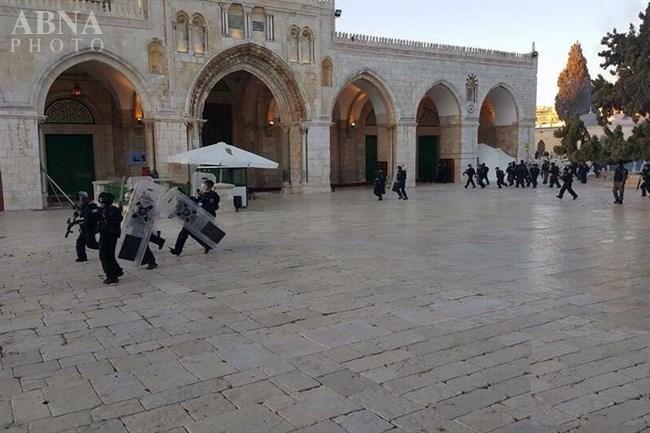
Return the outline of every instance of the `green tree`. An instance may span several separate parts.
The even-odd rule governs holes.
[[[634,145],[628,140],[626,140],[622,131],[622,127],[619,125],[613,131],[605,127],[605,136],[603,139],[603,159],[613,164],[622,161],[627,162],[635,160],[638,158],[638,152]]]
[[[582,120],[577,116],[571,116],[565,120],[565,125],[554,132],[554,136],[561,139],[561,143],[559,146],[555,146],[554,150],[555,154],[567,156],[571,160],[576,160],[579,143],[585,143],[589,141],[591,137]]]
[[[592,85],[590,76],[587,67],[587,62],[583,54],[582,49],[580,44],[576,42],[571,46],[568,57],[567,63],[565,68],[560,74],[558,78],[558,93],[555,99],[555,108],[558,115],[562,120],[566,120],[574,116],[579,116],[588,113],[592,107]]]
[[[637,159],[650,160],[650,121],[645,122],[640,124],[635,127],[632,136],[628,139],[637,157]]]
[[[574,154],[574,160],[584,162],[591,161],[600,161],[602,158],[602,146],[598,137],[596,136],[592,136],[586,141],[581,143],[580,147]]]
[[[612,83],[600,75],[593,81],[595,105],[601,110],[602,119],[606,119],[616,112],[621,111],[630,116],[641,115],[646,117],[650,116],[650,1],[645,12],[639,13],[641,21],[638,31],[632,23],[627,33],[619,33],[614,29],[602,38],[601,43],[607,48],[598,54],[605,60],[600,66],[608,70],[614,79]]]

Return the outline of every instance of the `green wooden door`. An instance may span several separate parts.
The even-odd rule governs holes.
[[[94,166],[93,143],[92,135],[59,135],[49,134],[45,136],[47,163],[47,173],[67,195],[73,195],[80,191],[85,191],[92,195],[92,183],[94,179]],[[50,195],[58,195],[50,186],[48,191]]]
[[[377,147],[377,136],[371,135],[367,135],[365,138],[365,142],[366,170],[365,168],[366,176],[366,183],[372,183],[375,178],[375,174],[377,167],[378,154]]]
[[[417,182],[431,183],[436,181],[438,176],[439,148],[439,137],[435,136],[418,136],[417,157]]]

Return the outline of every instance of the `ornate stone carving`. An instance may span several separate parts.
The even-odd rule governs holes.
[[[257,44],[247,43],[224,51],[212,58],[201,72],[192,91],[191,107],[191,115],[197,118],[201,116],[204,102],[212,88],[223,78],[230,73],[240,70],[245,70],[253,73],[258,71],[260,76],[265,77],[265,82],[276,97],[282,114],[290,117],[282,121],[287,123],[300,122],[306,119],[307,111],[301,90],[289,66],[273,52]]]
[[[47,118],[46,123],[71,124],[94,124],[95,122],[91,112],[83,103],[73,99],[61,99],[54,102],[48,106],[45,112]]]

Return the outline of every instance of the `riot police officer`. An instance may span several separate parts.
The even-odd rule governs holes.
[[[90,199],[88,193],[84,191],[79,191],[78,196],[77,209],[74,214],[78,219],[79,231],[79,235],[76,241],[76,251],[77,257],[76,262],[87,262],[86,247],[93,250],[98,250],[99,246],[95,236],[97,232],[97,225],[100,214],[99,208]]]
[[[647,162],[644,166],[641,172],[641,183],[639,187],[640,188],[642,193],[642,197],[646,197],[648,192],[649,190],[650,192],[650,162]]]
[[[496,167],[497,185],[499,189],[502,189],[502,186],[505,187],[509,186],[504,182],[505,174],[505,173],[500,167]]]
[[[562,199],[565,192],[569,192],[572,196],[574,201],[579,197],[572,188],[572,184],[574,175],[570,168],[566,167],[562,176],[563,185],[562,186],[557,197],[557,198]]]
[[[464,172],[463,175],[467,176],[468,179],[465,185],[465,188],[468,188],[469,185],[472,185],[472,188],[476,188],[476,185],[474,181],[474,177],[476,176],[476,171],[472,166],[472,164],[468,164],[467,168]]]
[[[219,208],[220,198],[218,194],[213,190],[214,182],[210,180],[205,180],[202,184],[197,198],[193,200],[202,208],[212,216],[216,216],[216,212]],[[184,227],[179,233],[174,247],[170,249],[170,253],[177,256],[181,255],[187,238],[191,236],[193,238],[204,247],[205,255],[211,250],[211,247],[207,245],[202,241],[194,236],[187,230]]]
[[[117,207],[113,206],[114,197],[111,193],[103,192],[98,197],[99,206],[101,211],[98,224],[99,232],[99,258],[106,277],[103,284],[115,284],[119,281],[119,277],[123,276],[123,271],[116,260],[115,253],[117,242],[121,234],[121,223],[123,219],[121,212]]]
[[[537,164],[533,164],[529,171],[530,176],[530,180],[533,188],[537,188],[539,175],[540,175],[540,170]]]
[[[553,186],[557,186],[557,188],[561,188],[559,181],[560,170],[558,166],[553,161],[550,165],[549,174],[550,172],[550,179],[549,188],[553,188]]]

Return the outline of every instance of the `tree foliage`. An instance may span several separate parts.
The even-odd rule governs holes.
[[[608,70],[616,81],[612,82],[607,80],[600,74],[593,83],[595,104],[601,111],[602,116],[605,120],[619,110],[630,116],[641,115],[646,117],[650,115],[650,1],[645,12],[639,13],[641,21],[638,31],[632,23],[626,33],[619,33],[614,29],[602,38],[601,44],[606,48],[598,54],[605,60],[600,66]]]
[[[587,67],[587,61],[583,54],[582,49],[580,44],[576,42],[571,46],[568,57],[567,63],[565,68],[560,74],[558,78],[558,93],[555,99],[555,107],[557,113],[561,120],[566,120],[573,116],[579,116],[588,113],[592,107],[592,85],[590,76]]]
[[[578,150],[580,145],[589,141],[592,139],[583,121],[577,116],[571,116],[565,120],[565,125],[554,132],[554,136],[561,139],[561,143],[559,146],[555,146],[554,150],[555,154],[567,156],[571,160],[576,160]]]

